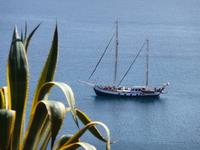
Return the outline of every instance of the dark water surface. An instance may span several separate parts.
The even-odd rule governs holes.
[[[22,1],[0,0],[0,77],[1,86],[6,85],[5,76],[5,68],[13,27],[16,23],[20,31],[23,26],[26,19],[31,28],[42,21],[42,24],[32,41],[28,54],[30,67],[30,100],[33,96],[33,93],[40,71],[48,52],[55,23],[57,19],[59,27],[59,41],[60,54],[56,77],[56,80],[66,82],[73,88],[77,102],[77,106],[87,113],[94,120],[98,120],[102,121],[108,125],[111,131],[112,139],[118,142],[112,145],[112,149],[117,150],[184,150],[200,150],[200,60],[200,0],[155,0],[151,1],[145,0],[103,0],[99,1],[95,0],[61,0],[57,1],[49,0]],[[143,41],[148,37],[150,40],[150,84],[156,86],[168,81],[170,82],[167,94],[161,95],[161,99],[131,99],[99,98],[95,97],[93,90],[86,86],[79,83],[78,80],[86,80],[94,67],[114,29],[114,20],[119,17],[120,51],[119,79],[121,77],[136,54]],[[113,75],[113,46],[107,54],[92,80],[102,83],[111,83]],[[143,53],[123,83],[126,85],[136,85],[144,83],[144,53]],[[77,130],[70,115],[68,115],[60,135],[67,133],[73,133]],[[88,133],[85,137],[86,141],[97,146],[98,149],[104,149],[105,145],[97,140]],[[52,99],[56,98],[66,103],[64,97],[61,92],[55,89],[58,94],[52,94]],[[29,100],[28,109],[32,103]]]

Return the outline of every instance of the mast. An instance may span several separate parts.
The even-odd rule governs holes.
[[[115,45],[115,58],[114,71],[114,78],[113,82],[114,86],[116,85],[117,75],[118,61],[118,44],[119,46],[118,37],[118,20],[116,20],[116,35],[115,39],[116,37],[115,42],[116,42]]]
[[[146,81],[145,84],[147,88],[148,85],[148,81],[149,67],[149,41],[147,38],[146,43],[147,44],[146,51]]]

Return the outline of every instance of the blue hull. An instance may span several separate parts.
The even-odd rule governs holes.
[[[141,98],[139,97],[143,98],[141,97],[152,98],[159,98],[159,95],[130,95],[126,94],[120,95],[121,94],[118,95],[110,93],[103,92],[98,90],[94,88],[94,90],[97,96],[108,97],[112,97],[127,98]]]

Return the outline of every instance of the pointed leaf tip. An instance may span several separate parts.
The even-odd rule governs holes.
[[[37,30],[41,24],[40,22],[32,31],[28,36],[27,38],[27,22],[25,25],[25,33],[26,31],[24,43],[26,52],[28,51],[28,47],[31,39],[34,34]]]
[[[12,40],[15,41],[13,40],[19,39],[18,30],[17,31],[17,26],[15,24],[14,28]]]
[[[57,44],[58,42],[58,27],[56,22],[56,25],[54,33],[54,41],[55,39]]]

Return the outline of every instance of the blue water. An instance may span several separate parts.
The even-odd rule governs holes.
[[[94,120],[98,120],[104,122],[110,128],[113,141],[118,141],[110,147],[115,150],[161,150],[196,150],[200,149],[200,60],[200,0],[156,0],[152,1],[144,0],[103,0],[99,1],[95,0],[63,0],[55,1],[51,0],[35,1],[22,0],[16,1],[6,0],[8,1],[0,0],[0,82],[1,86],[6,85],[5,76],[7,58],[13,27],[16,23],[20,31],[27,19],[30,29],[41,22],[43,23],[35,35],[30,46],[28,54],[31,75],[30,76],[30,90],[28,107],[30,107],[34,89],[49,48],[56,20],[57,20],[59,28],[59,46],[60,52],[58,66],[56,74],[56,80],[66,82],[72,87],[76,97],[77,106],[84,111]],[[92,89],[78,82],[79,79],[86,81],[106,45],[114,30],[114,19],[119,18],[120,52],[119,79],[123,74],[145,39],[148,38],[150,42],[150,84],[157,86],[165,82],[170,82],[167,94],[161,95],[160,100],[134,99],[119,99],[97,98]],[[111,83],[113,76],[113,46],[107,54],[91,81],[103,83]],[[144,53],[142,53],[135,65],[123,83],[125,85],[138,85],[144,83]],[[72,134],[77,130],[69,114],[67,118],[59,136],[63,134]],[[99,149],[104,149],[105,145],[97,140],[89,132],[82,139],[94,145]],[[56,94],[52,94],[52,99],[56,98],[67,104],[61,92],[55,89]]]

